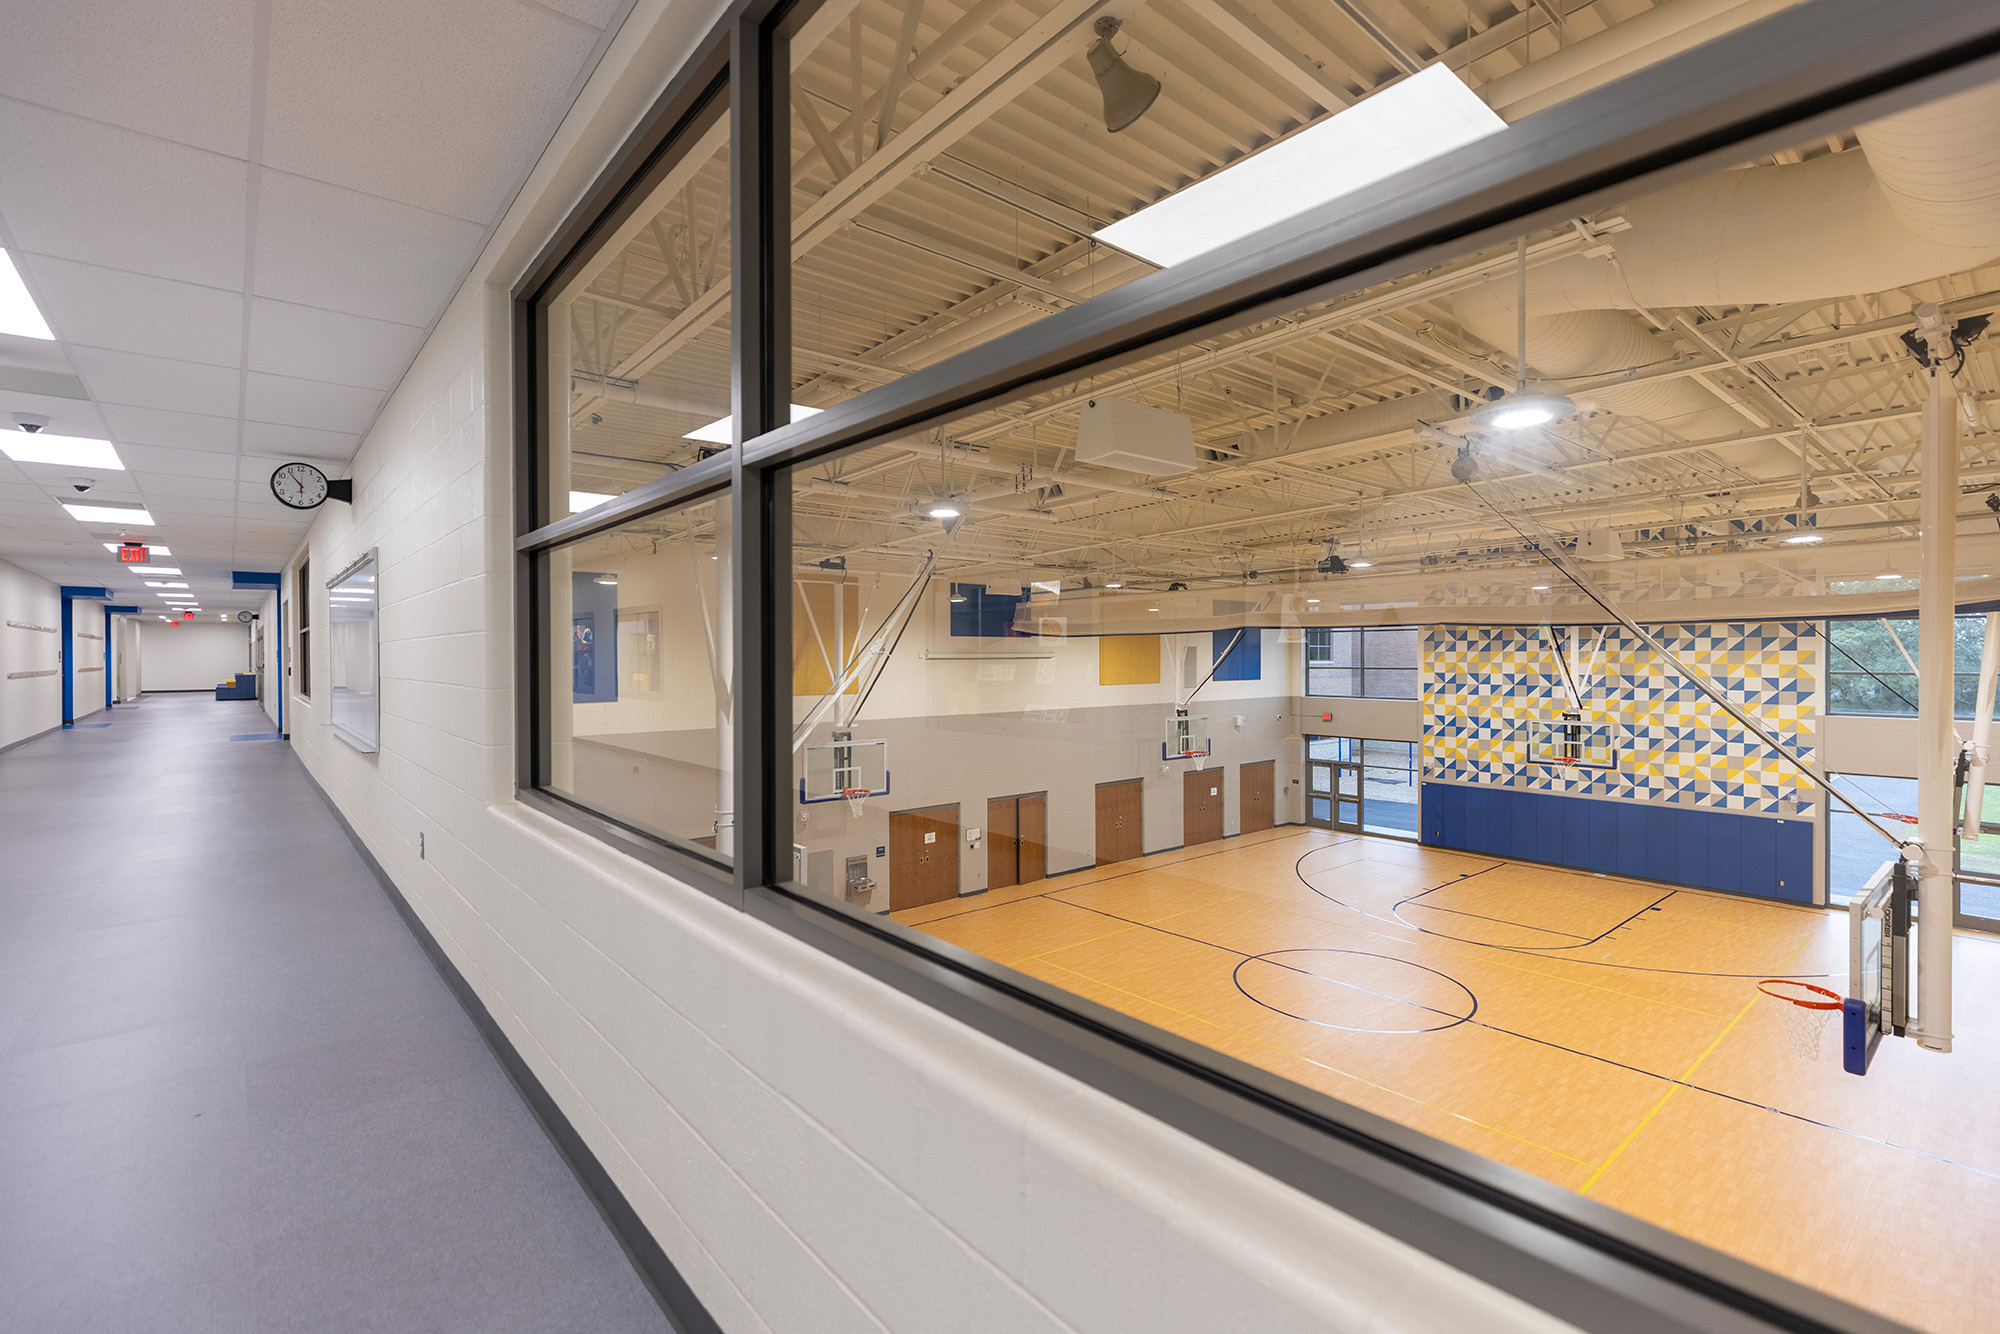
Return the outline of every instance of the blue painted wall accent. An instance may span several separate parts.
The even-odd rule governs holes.
[[[1241,630],[1213,630],[1212,655],[1217,664],[1213,679],[1217,681],[1253,681],[1261,679],[1261,632],[1253,627]],[[1233,652],[1230,647],[1233,638],[1236,642]]]
[[[618,699],[617,645],[618,586],[597,584],[599,572],[573,571],[572,605],[573,625],[572,654],[573,697],[575,703],[614,702]]]
[[[1025,599],[1019,594],[1006,594],[989,591],[985,585],[953,583],[950,592],[964,596],[965,601],[950,604],[950,634],[954,637],[1008,637],[1019,603]]]
[[[1704,887],[1790,902],[1811,903],[1814,878],[1814,821],[1704,809],[1667,807],[1575,797],[1505,787],[1424,782],[1421,786],[1422,842],[1472,852],[1546,862],[1612,874]]]

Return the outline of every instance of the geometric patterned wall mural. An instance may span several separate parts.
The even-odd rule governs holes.
[[[1484,784],[1587,797],[1618,798],[1677,806],[1809,818],[1816,812],[1816,786],[1760,742],[1619,625],[1570,627],[1433,625],[1425,628],[1421,688],[1425,774],[1437,781]],[[1662,625],[1648,628],[1674,655],[1708,675],[1731,700],[1808,762],[1815,762],[1820,678],[1817,625],[1806,620]],[[1559,718],[1570,702],[1559,651],[1581,695],[1583,715],[1605,722],[1616,760],[1610,769],[1531,762],[1528,723]]]

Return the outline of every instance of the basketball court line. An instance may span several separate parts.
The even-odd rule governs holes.
[[[1602,1064],[1666,1084],[1670,1087],[1646,1114],[1609,1157],[1597,1164],[1590,1180],[1593,1184],[1639,1135],[1678,1090],[1683,1089],[1708,1095],[1734,1104],[1772,1113],[1809,1125],[1828,1130],[1862,1141],[1903,1153],[1907,1153],[1993,1180],[2000,1180],[2000,1174],[1963,1163],[1936,1153],[1904,1145],[1876,1136],[1853,1130],[1771,1104],[1763,1103],[1693,1082],[1688,1077],[1707,1060],[1756,1004],[1756,998],[1752,997],[1741,1010],[1726,1023],[1724,1027],[1679,1078],[1594,1053],[1575,1048],[1547,1039],[1524,1033],[1469,1016],[1462,1018],[1459,1022],[1494,1033]],[[1197,1015],[1157,999],[1118,985],[1050,958],[1049,955],[1120,935],[1130,934],[1130,928],[1157,931],[1161,934],[1237,956],[1243,962],[1264,959],[1263,955],[1249,954],[1235,948],[1181,932],[1171,931],[1157,925],[1122,917],[1102,909],[1055,899],[1067,906],[1106,917],[1124,924],[1127,930],[1116,931],[1085,941],[1068,942],[1064,945],[1031,957],[1032,961],[1061,969],[1087,979],[1094,984],[1129,995],[1133,998],[1183,1016],[1285,1054],[1338,1075],[1376,1088],[1404,1100],[1418,1104],[1530,1146],[1584,1166],[1590,1165],[1587,1161],[1527,1138],[1519,1134],[1477,1119],[1459,1111],[1439,1105],[1383,1083],[1331,1065],[1324,1061],[1304,1054],[1206,1017]],[[1243,990],[1239,983],[1236,988],[1249,1000],[1267,1010],[1298,1022],[1312,1024],[1317,1027],[1343,1030],[1344,1026],[1327,1024],[1293,1015],[1274,1007]],[[1405,999],[1369,992],[1392,1000],[1447,1017],[1458,1018],[1449,1013]],[[1780,975],[1774,974],[1691,974],[1733,980],[1740,977],[1757,976],[1764,977]],[[1383,1036],[1425,1036],[1433,1032],[1439,1032],[1459,1025],[1454,1024],[1437,1029],[1408,1034],[1386,1033]],[[1810,944],[1811,939],[1800,942],[1786,962],[1788,964]],[[1309,971],[1278,963],[1292,971],[1318,977],[1324,980],[1337,981]],[[1421,965],[1415,965],[1445,977],[1463,987],[1463,983],[1440,970]],[[1166,921],[1201,909],[1188,909],[1161,919]],[[1473,997],[1477,1006],[1477,996],[1469,988],[1465,988]],[[1378,1030],[1345,1030],[1374,1033]],[[1358,991],[1368,992],[1368,988],[1354,987]],[[1230,898],[1245,897],[1233,893]],[[1676,970],[1645,970],[1671,972]],[[1808,976],[1821,976],[1824,974],[1812,974]],[[1316,922],[1322,919],[1310,918]],[[1392,956],[1375,956],[1387,958]]]

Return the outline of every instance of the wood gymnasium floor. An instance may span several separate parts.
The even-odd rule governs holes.
[[[1900,1320],[1936,1332],[2000,1328],[2000,1043],[2000,939],[1962,932],[1956,943],[1955,1052],[1942,1056],[1887,1038],[1865,1079],[1842,1072],[1835,1018],[1816,1062],[1791,1055],[1777,1003],[1756,991],[1759,978],[1792,974],[1846,991],[1846,914],[1509,862],[1391,840],[1289,826],[891,914],[898,920],[1011,967]]]

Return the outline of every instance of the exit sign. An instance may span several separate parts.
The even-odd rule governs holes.
[[[149,557],[149,550],[145,545],[131,544],[124,544],[119,547],[118,555],[121,563],[145,563]]]

